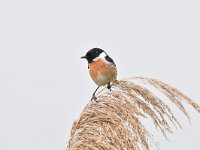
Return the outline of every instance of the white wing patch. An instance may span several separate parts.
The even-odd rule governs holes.
[[[98,61],[96,60],[103,59],[105,62],[105,57],[108,55],[104,52],[102,52],[99,56],[94,59],[92,60],[94,61]]]

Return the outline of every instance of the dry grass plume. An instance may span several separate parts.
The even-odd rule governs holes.
[[[85,108],[78,119],[74,122],[71,130],[71,134],[70,139],[67,146],[67,149],[72,150],[116,150],[149,150],[151,145],[154,141],[151,135],[147,130],[141,121],[141,118],[151,118],[157,130],[161,132],[167,139],[167,133],[172,133],[172,124],[177,128],[182,128],[181,125],[167,104],[166,104],[158,97],[153,94],[149,89],[142,85],[133,81],[140,81],[145,85],[150,85],[156,88],[164,94],[170,100],[175,104],[180,111],[190,120],[190,116],[185,109],[182,102],[184,101],[191,105],[195,109],[200,113],[200,106],[191,99],[182,93],[178,90],[163,82],[156,79],[147,78],[141,77],[137,77],[127,80],[121,80],[116,82],[112,84],[112,92],[110,92],[105,88],[97,94],[97,98],[99,99],[99,103],[94,102],[90,102]]]

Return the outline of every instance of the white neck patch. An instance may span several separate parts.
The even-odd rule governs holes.
[[[108,55],[104,52],[102,52],[99,56],[94,59],[93,60],[93,61],[97,61],[97,60],[101,59],[105,60],[105,57]]]

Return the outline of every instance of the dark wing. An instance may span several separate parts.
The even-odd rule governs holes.
[[[107,55],[105,58],[107,61],[115,65],[116,67],[116,65],[113,60],[112,58],[111,58]]]

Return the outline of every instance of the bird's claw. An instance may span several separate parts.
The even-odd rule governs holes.
[[[111,88],[110,82],[107,86],[107,88],[111,91],[112,91]]]
[[[94,94],[91,99],[91,102],[93,99],[96,103],[100,102],[97,100],[97,98]]]

